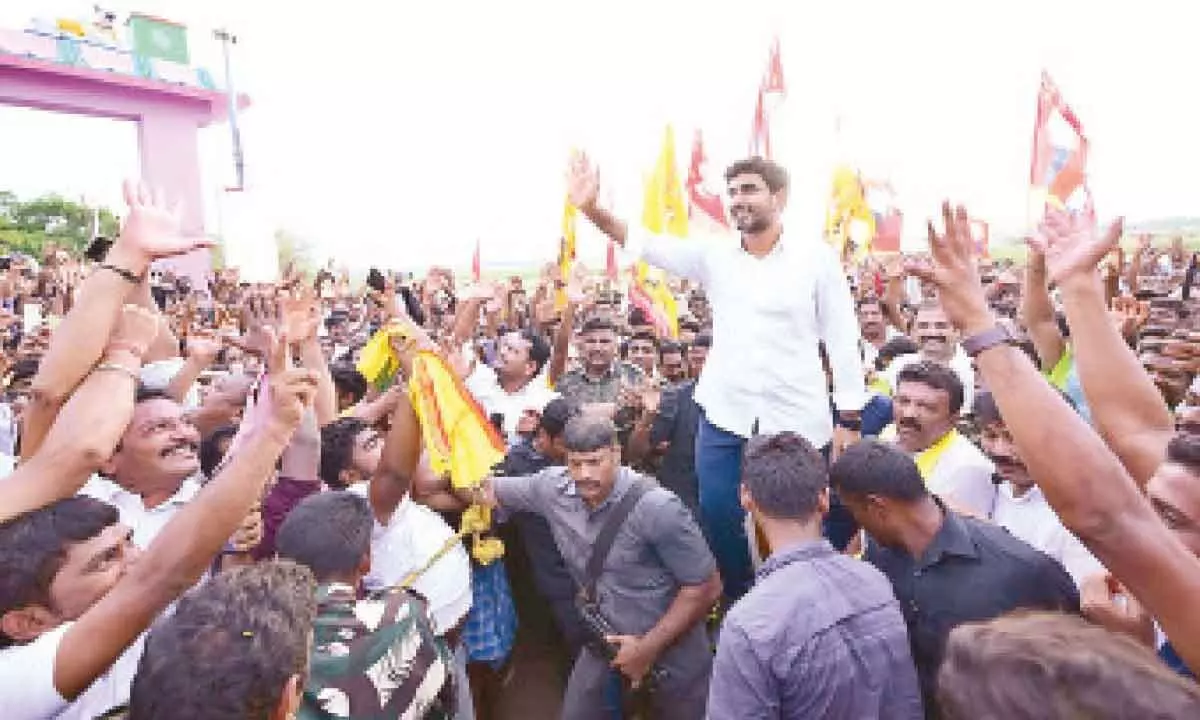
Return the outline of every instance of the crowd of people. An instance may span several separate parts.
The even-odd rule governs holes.
[[[81,258],[51,247],[43,258],[12,256],[0,275],[5,332],[0,435],[0,702],[4,718],[222,719],[227,718],[498,718],[503,698],[543,681],[562,700],[536,718],[820,718],[1200,718],[1200,616],[1187,609],[1200,590],[1200,301],[1191,297],[1198,262],[1178,240],[1159,248],[1149,236],[1122,251],[1123,227],[1049,207],[1022,263],[979,258],[965,210],[948,206],[930,228],[928,253],[861,260],[782,226],[789,176],[778,164],[751,157],[725,171],[735,239],[665,238],[630,225],[601,204],[597,169],[577,154],[566,173],[571,204],[631,257],[666,270],[681,313],[673,332],[610,279],[550,264],[536,281],[466,282],[440,267],[421,277],[376,268],[361,288],[330,266],[308,275],[288,267],[276,283],[241,283],[236,269],[217,270],[204,284],[159,271],[160,261],[198,248],[156,193],[127,184],[125,224],[110,246]],[[417,362],[431,356],[445,364],[506,451],[479,486],[465,488],[434,468],[412,381]],[[484,559],[462,544],[464,510],[489,505],[504,557]],[[379,340],[397,364],[386,373],[367,372],[362,359]],[[533,641],[544,677],[530,678],[518,648]]]

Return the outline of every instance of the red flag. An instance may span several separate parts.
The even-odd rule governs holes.
[[[781,61],[779,39],[775,38],[772,45],[767,72],[763,82],[763,90],[767,93],[775,93],[782,95],[786,93],[782,65]]]
[[[472,264],[471,268],[473,281],[477,283],[481,281],[481,249],[479,240],[477,237],[474,253],[472,259]]]
[[[777,100],[786,95],[786,90],[783,73],[779,42],[777,37],[773,42],[770,53],[767,68],[759,87],[754,115],[749,154],[770,159],[772,155],[772,147],[770,131],[770,116],[774,102],[767,102],[773,98]]]
[[[703,146],[702,133],[697,129],[694,138],[689,169],[686,183],[689,202],[689,218],[693,218],[697,209],[722,226],[728,227],[728,223],[722,197],[710,191],[707,186],[705,174],[707,159]]]
[[[609,280],[616,282],[619,278],[619,274],[616,248],[616,244],[610,240],[607,247],[606,264],[606,275]]]
[[[1090,193],[1086,181],[1086,169],[1088,141],[1078,117],[1073,110],[1063,99],[1059,90],[1047,73],[1043,72],[1039,89],[1033,143],[1030,182],[1032,190],[1050,203],[1086,212],[1090,204]]]

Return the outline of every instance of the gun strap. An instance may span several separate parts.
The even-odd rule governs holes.
[[[594,599],[597,582],[603,571],[604,562],[609,554],[619,530],[640,500],[652,487],[650,483],[643,479],[637,479],[626,491],[617,504],[612,510],[598,534],[586,566],[583,581],[582,590],[587,598]]]

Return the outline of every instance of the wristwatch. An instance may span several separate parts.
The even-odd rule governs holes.
[[[966,338],[962,340],[962,346],[968,357],[975,358],[983,352],[994,347],[1004,344],[1012,345],[1016,343],[1016,338],[1008,326],[998,324],[992,328]]]

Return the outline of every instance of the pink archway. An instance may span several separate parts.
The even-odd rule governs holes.
[[[228,96],[214,87],[210,74],[200,69],[139,57],[123,49],[58,34],[0,29],[0,104],[56,112],[137,122],[141,173],[143,180],[162,189],[171,202],[182,202],[184,232],[204,233],[204,201],[197,140],[199,129],[227,117]],[[170,267],[199,281],[211,270],[208,251],[199,251],[170,261]],[[249,106],[248,98],[239,95],[239,107]],[[70,165],[64,162],[63,172],[70,173]]]

